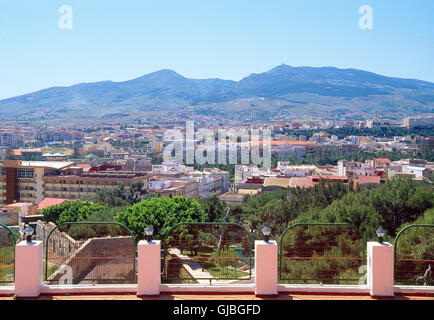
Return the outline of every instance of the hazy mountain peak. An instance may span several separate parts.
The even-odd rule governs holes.
[[[273,68],[269,71],[268,72],[284,71],[293,70],[294,68],[294,67],[289,65],[283,64],[280,65]]]
[[[129,81],[151,80],[149,79],[155,80],[159,80],[180,79],[185,79],[183,76],[172,70],[168,69],[162,69],[157,71],[156,71],[131,80]]]
[[[162,69],[155,72],[149,74],[160,75],[165,75],[178,76],[182,77],[181,75],[174,71],[170,69]]]
[[[434,105],[434,83],[416,80],[387,77],[370,72],[353,69],[341,69],[333,67],[298,67],[282,64],[266,72],[250,75],[239,81],[222,80],[217,78],[205,79],[188,79],[170,69],[159,70],[128,81],[118,82],[107,81],[92,83],[83,83],[68,87],[53,87],[29,94],[0,101],[0,113],[29,112],[42,108],[79,108],[85,106],[97,106],[105,108],[123,107],[163,109],[169,107],[181,107],[187,105],[205,105],[215,103],[225,103],[239,99],[259,97],[268,101],[278,100],[288,106],[294,103],[310,103],[319,108],[325,107],[321,101],[325,101],[327,106],[344,105],[351,109],[358,105],[369,111],[375,106],[376,110],[393,110],[398,105],[417,113],[417,109],[432,112]],[[270,104],[264,104],[263,109],[271,108]]]

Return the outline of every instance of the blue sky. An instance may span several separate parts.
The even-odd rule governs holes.
[[[139,0],[13,0],[0,0],[0,99],[18,95],[49,87],[106,80],[123,81],[165,68],[172,69],[187,77],[196,78],[218,77],[224,79],[238,80],[252,73],[263,72],[283,63],[295,66],[330,66],[361,69],[385,75],[434,81],[434,0],[268,0],[161,0],[157,1]],[[73,10],[73,30],[61,30],[58,25],[60,5],[70,5]],[[370,5],[373,10],[373,30],[361,30],[358,25],[360,15],[357,10],[363,5]]]

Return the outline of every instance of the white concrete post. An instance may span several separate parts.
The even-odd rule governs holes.
[[[138,243],[138,290],[137,295],[160,295],[161,269],[161,242],[158,240],[154,240],[150,242],[143,240]]]
[[[276,241],[271,241],[267,242],[263,241],[255,241],[255,295],[277,295],[278,293],[277,289],[278,279],[278,269],[277,265],[278,261],[278,247]]]
[[[42,265],[43,261],[43,241],[33,241],[29,243],[22,241],[16,245],[15,250],[15,295],[18,297],[38,297],[40,294],[40,289],[42,282],[42,277],[43,269]]]
[[[368,242],[367,245],[368,267],[367,272],[368,284],[371,296],[394,296],[394,253],[393,246],[389,243]]]

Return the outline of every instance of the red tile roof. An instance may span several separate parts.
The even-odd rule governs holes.
[[[357,180],[355,181],[359,184],[380,184],[381,182],[381,177],[379,176],[359,176]]]
[[[386,158],[377,158],[374,160],[381,162],[385,162],[389,163],[392,161],[390,159]]]
[[[79,164],[75,165],[78,167],[85,168],[91,168],[91,165],[86,163],[82,163],[84,164]]]
[[[57,205],[69,200],[68,199],[56,198],[44,198],[36,207],[37,210],[41,210],[47,207]]]
[[[291,178],[289,185],[290,188],[303,187],[301,188],[308,187],[306,188],[312,187],[316,184],[312,181],[312,177],[308,177],[310,176],[306,177],[295,177]]]

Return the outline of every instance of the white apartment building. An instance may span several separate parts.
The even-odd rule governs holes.
[[[164,162],[160,165],[152,165],[152,173],[155,174],[161,174],[161,175],[173,173],[188,173],[194,171],[193,167],[188,167],[184,165],[176,163],[177,162]]]
[[[434,126],[434,116],[420,116],[416,117],[408,117],[403,119],[403,125],[408,128],[421,127]]]
[[[256,165],[237,165],[235,166],[235,170],[234,179],[235,185],[249,177],[258,176],[273,176],[277,174],[271,174],[271,172],[266,170],[261,169]]]
[[[198,183],[193,179],[179,179],[179,178],[167,180],[163,179],[155,178],[150,178],[148,181],[148,190],[155,193],[159,196],[171,198],[175,196],[194,197],[198,197]]]
[[[291,165],[286,162],[281,162],[279,161],[277,166],[277,170],[279,170],[282,175],[289,177],[302,177],[312,175],[317,171],[317,167],[314,165]]]
[[[420,178],[429,177],[429,169],[424,165],[403,165],[402,168],[402,172],[405,173],[410,173],[414,174],[415,178]]]
[[[376,175],[375,168],[368,163],[363,163],[354,161],[340,160],[338,162],[338,176],[345,176],[349,175],[358,176],[374,176]]]
[[[17,143],[18,139],[16,134],[8,132],[1,132],[0,135],[0,147],[17,148]]]

